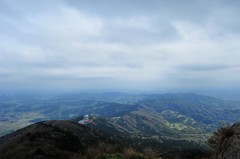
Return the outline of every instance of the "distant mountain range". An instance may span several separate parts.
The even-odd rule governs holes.
[[[193,94],[175,94],[153,95],[125,96],[125,94],[115,95],[111,96],[107,94],[98,96],[98,102],[90,100],[91,97],[87,96],[84,97],[82,103],[86,105],[80,109],[83,114],[95,114],[104,117],[105,121],[112,125],[114,125],[118,131],[131,134],[150,136],[149,135],[171,136],[184,137],[194,135],[201,136],[203,140],[206,136],[218,127],[220,123],[224,122],[233,123],[240,120],[240,102],[228,101],[215,98]],[[124,95],[126,100],[122,103]]]
[[[240,120],[240,101],[231,101],[205,96],[190,93],[180,94],[142,94],[138,95],[113,92],[111,93],[95,93],[65,94],[54,96],[17,96],[2,98],[0,102],[0,135],[3,135],[35,122],[46,120],[50,120],[69,119],[87,114],[97,115],[105,118],[107,122],[115,125],[119,131],[124,131],[128,133],[133,133],[140,135],[159,135],[163,136],[187,134],[208,134],[218,127],[219,123],[224,122],[234,123]]]

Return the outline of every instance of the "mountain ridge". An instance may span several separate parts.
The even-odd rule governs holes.
[[[89,127],[75,123],[76,122],[60,120],[62,121],[52,120],[37,123],[29,126],[7,135],[0,138],[0,155],[2,159],[12,158],[16,158],[21,159],[37,157],[44,158],[62,158],[66,159],[69,158],[73,158],[73,156],[77,156],[81,157],[81,155],[86,153],[88,147],[99,144],[100,142],[108,144],[113,144],[117,140],[119,145],[121,142],[111,135],[96,129],[93,129]]]
[[[189,147],[184,154],[181,149],[176,149],[174,150],[170,148],[173,144],[171,140],[164,142],[166,141],[156,142],[156,138],[150,138],[146,139],[142,138],[132,138],[127,136],[115,134],[114,132],[104,131],[94,128],[88,125],[82,125],[74,121],[58,120],[51,120],[49,121],[45,121],[34,124],[7,135],[0,138],[0,158],[3,159],[33,159],[69,159],[92,158],[100,159],[98,157],[106,155],[116,155],[121,157],[123,155],[133,155],[132,157],[128,156],[126,158],[133,159],[137,158],[144,159],[164,158],[164,159],[175,158],[174,156],[189,156],[193,157],[193,153],[197,153],[199,156],[193,158],[199,158],[205,155],[206,152],[196,147],[192,150],[194,144],[186,142],[174,142],[176,148],[181,146],[181,144],[187,144]],[[143,152],[145,151],[153,153],[157,150],[159,151],[154,156],[143,156]],[[149,146],[156,148],[152,151]],[[134,154],[132,153],[134,147],[135,149]],[[131,154],[128,154],[130,150]],[[124,157],[119,159],[125,159]],[[144,154],[149,155],[149,153]]]

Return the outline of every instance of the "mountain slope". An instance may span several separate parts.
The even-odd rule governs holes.
[[[73,121],[47,121],[34,124],[19,130],[15,132],[0,138],[0,158],[3,159],[73,159],[101,159],[117,157],[119,159],[149,159],[162,158],[166,159],[183,158],[199,159],[208,154],[195,144],[190,142],[176,141],[170,139],[144,138],[131,137],[125,134],[121,134],[119,135],[113,131],[109,132],[110,131],[105,132],[101,130],[87,126],[79,124]],[[105,124],[104,118],[98,117],[94,120],[98,121],[100,120]],[[112,130],[116,129],[111,125],[108,126]]]
[[[142,94],[138,95],[118,93],[96,93],[94,94],[76,94],[62,95],[54,97],[43,98],[35,98],[31,99],[27,98],[21,98],[16,101],[10,99],[1,103],[0,104],[0,130],[1,128],[0,134],[5,134],[12,131],[30,124],[36,122],[49,119],[68,119],[87,114],[92,114],[104,117],[107,123],[117,131],[121,133],[141,135],[142,136],[160,136],[189,139],[197,138],[197,142],[200,140],[205,140],[209,133],[216,129],[221,122],[228,122],[232,123],[240,121],[239,113],[240,115],[240,102],[232,101],[228,101],[216,98],[188,93],[182,94]],[[109,129],[104,124],[100,122],[98,127]]]
[[[47,122],[42,122],[32,125],[8,135],[0,138],[0,159],[12,159],[16,158],[20,159],[37,158],[54,158],[59,159],[61,158],[66,159],[76,157],[80,157],[85,154],[90,146],[96,145],[100,143],[105,143],[114,144],[114,137],[101,131],[94,129],[69,121],[45,121]],[[120,142],[117,143],[120,144]]]
[[[213,131],[218,127],[221,122],[227,122],[231,123],[240,121],[240,109],[227,109],[226,103],[230,104],[234,103],[238,106],[235,102],[229,101],[225,101],[220,99],[192,94],[167,94],[165,95],[158,95],[152,96],[147,99],[134,104],[122,104],[103,102],[96,102],[95,104],[85,108],[83,112],[96,114],[105,117],[94,121],[94,122],[90,125],[99,129],[110,131],[120,134],[127,134],[131,136],[157,137],[163,139],[169,138],[173,140],[192,141],[196,143],[204,144],[211,133]]]

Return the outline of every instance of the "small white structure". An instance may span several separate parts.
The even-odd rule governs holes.
[[[89,123],[90,122],[89,115],[84,115],[82,120],[81,118],[81,120],[77,123],[84,125]]]
[[[86,119],[87,118],[88,120],[89,116],[88,114],[86,115],[85,116],[84,114],[83,119]]]

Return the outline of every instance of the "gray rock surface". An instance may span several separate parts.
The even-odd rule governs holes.
[[[229,132],[229,136],[228,136],[224,139],[220,148],[220,153],[218,155],[218,159],[240,159],[240,123],[237,123],[230,127]]]

